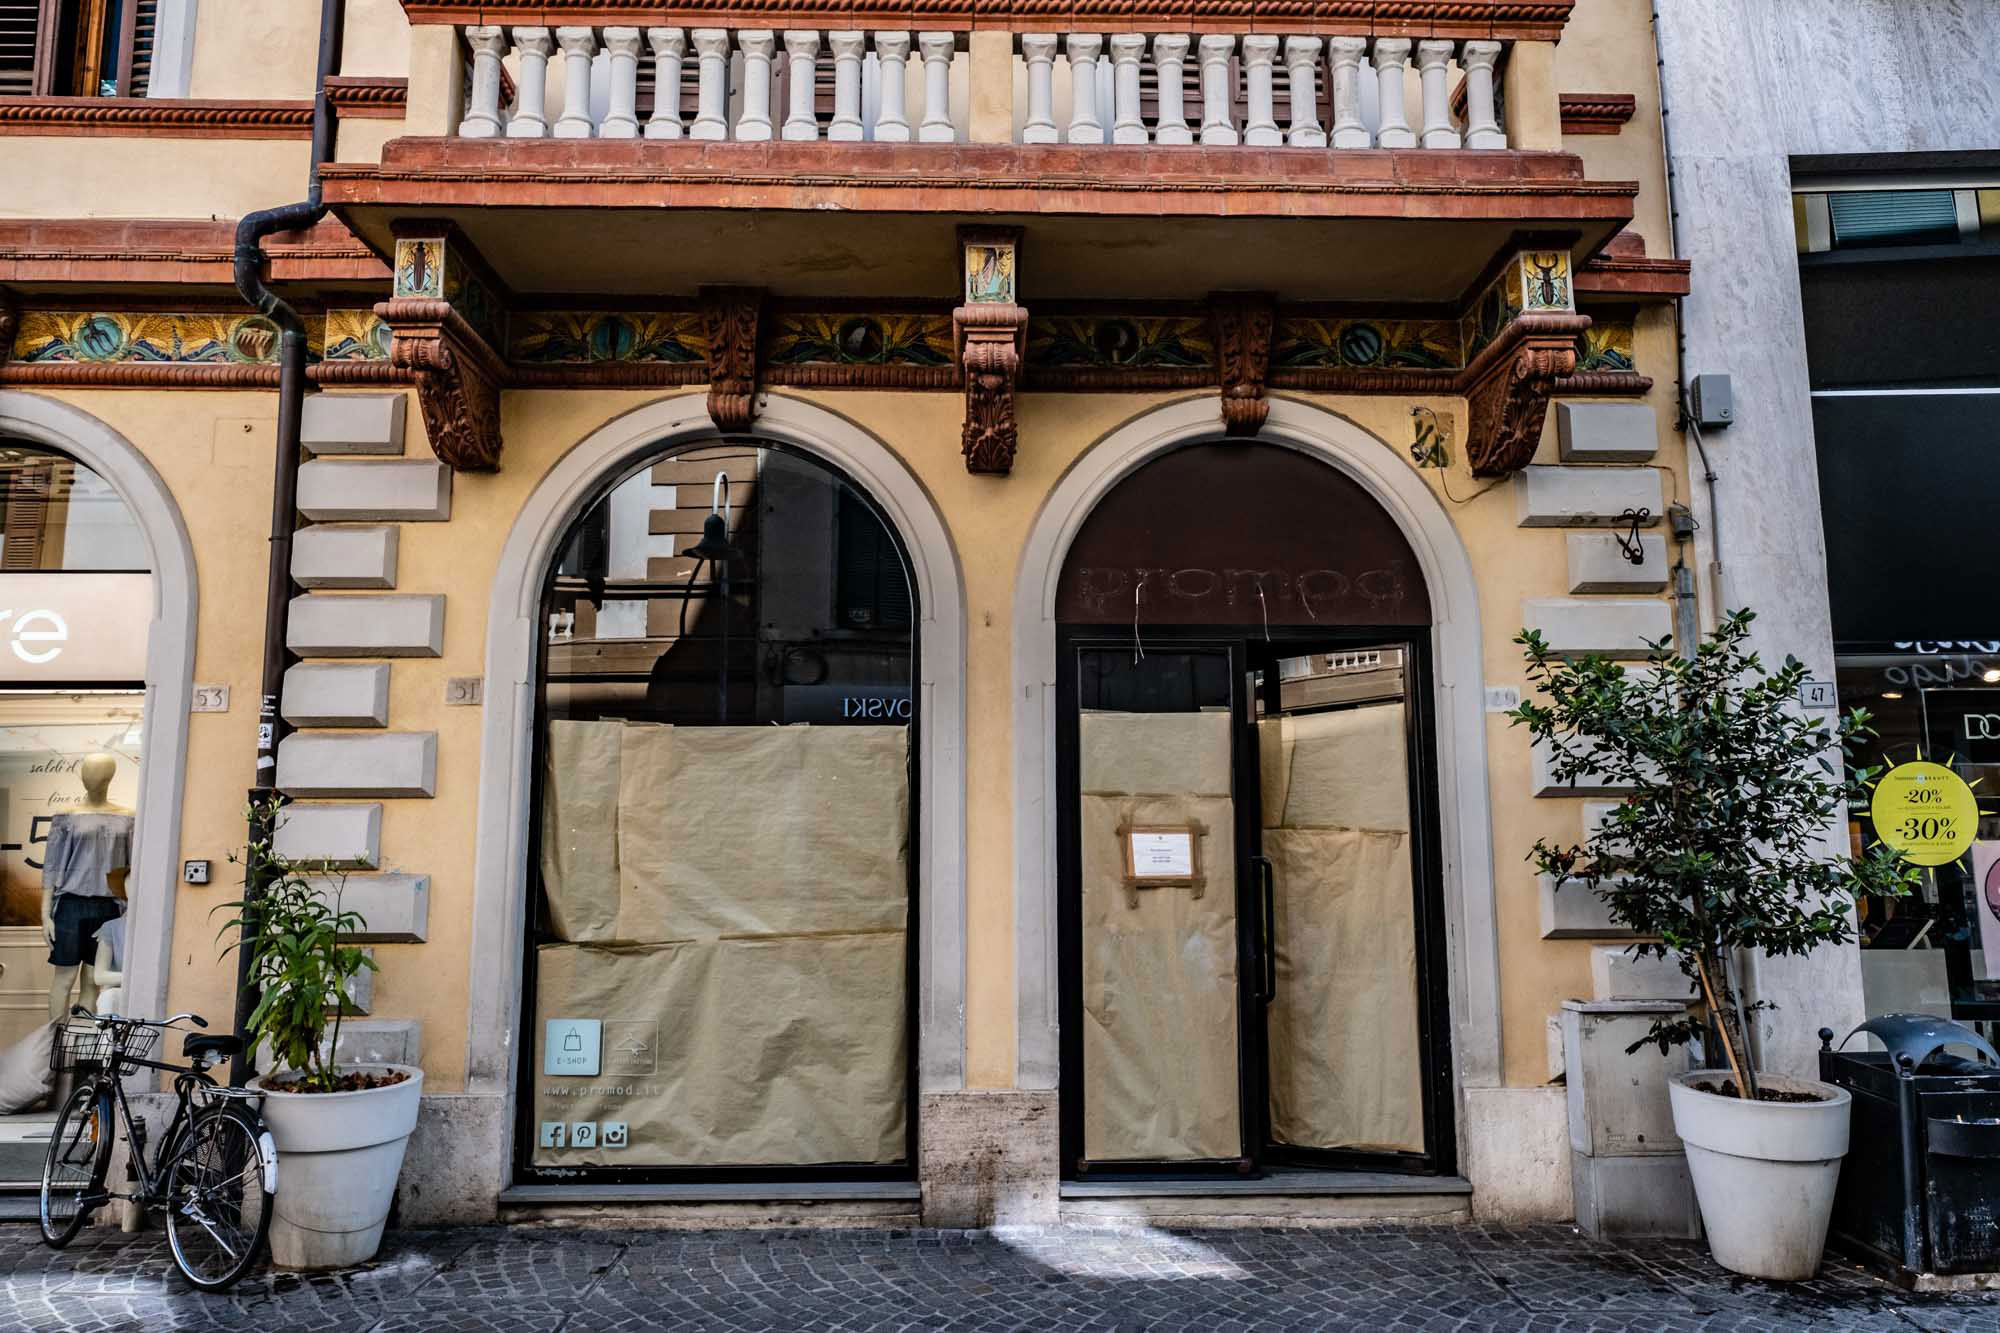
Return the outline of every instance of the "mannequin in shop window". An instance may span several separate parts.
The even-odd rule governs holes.
[[[43,920],[53,971],[49,994],[50,1018],[60,1020],[68,1014],[73,989],[77,1005],[97,1009],[99,981],[95,971],[101,929],[123,915],[134,817],[132,812],[108,800],[108,789],[117,769],[117,759],[108,753],[87,755],[78,766],[85,799],[77,806],[54,817],[43,857]]]

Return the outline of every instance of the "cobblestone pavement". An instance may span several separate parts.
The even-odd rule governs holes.
[[[1072,1228],[999,1233],[922,1231],[698,1232],[486,1228],[392,1234],[375,1264],[335,1277],[259,1274],[224,1298],[193,1293],[178,1280],[160,1237],[93,1227],[65,1252],[45,1250],[32,1226],[0,1226],[0,1330],[77,1331],[196,1329],[586,1333],[597,1330],[980,1330],[1041,1329],[1223,1333],[1253,1329],[1480,1330],[2000,1330],[2000,1297],[1914,1297],[1836,1261],[1812,1282],[1781,1286],[1736,1279],[1714,1267],[1699,1244],[1654,1242],[1624,1247],[1595,1243],[1564,1227],[1506,1228],[1465,1225],[1206,1231]]]

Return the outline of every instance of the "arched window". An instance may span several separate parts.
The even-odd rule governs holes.
[[[522,1179],[760,1175],[908,1176],[913,1164],[912,1054],[914,595],[900,542],[871,499],[829,466],[803,453],[749,439],[655,455],[617,479],[566,533],[545,589],[538,739],[539,822],[530,913],[523,1126],[517,1161]]]

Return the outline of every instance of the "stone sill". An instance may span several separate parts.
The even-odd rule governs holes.
[[[1209,1178],[1062,1181],[1060,1190],[1061,1199],[1184,1197],[1217,1198],[1275,1196],[1469,1195],[1473,1187],[1461,1176],[1423,1176],[1376,1172],[1349,1172],[1291,1169],[1270,1172],[1260,1179]]]
[[[921,1189],[915,1181],[833,1181],[825,1182],[730,1182],[637,1184],[515,1185],[502,1190],[497,1200],[502,1208],[606,1204],[662,1204],[920,1201]]]

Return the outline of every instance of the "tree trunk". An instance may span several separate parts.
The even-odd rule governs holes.
[[[1719,950],[1704,949],[1696,952],[1695,961],[1704,1001],[1721,1036],[1727,1065],[1734,1077],[1738,1097],[1754,1100],[1758,1092],[1745,1032],[1742,1027]]]

